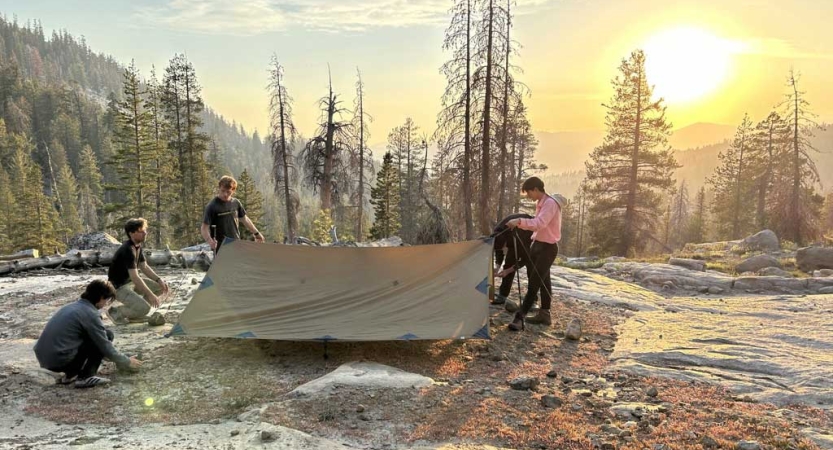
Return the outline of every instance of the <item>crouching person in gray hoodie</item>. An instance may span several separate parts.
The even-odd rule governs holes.
[[[73,382],[76,388],[86,388],[109,383],[110,380],[96,375],[104,357],[116,363],[118,369],[137,369],[143,364],[139,360],[119,352],[112,344],[114,337],[113,332],[105,328],[100,316],[100,310],[110,304],[116,296],[116,290],[108,280],[94,280],[89,284],[79,300],[64,306],[49,320],[34,347],[34,352],[42,368],[55,372],[63,372],[64,376],[58,383],[69,384]]]

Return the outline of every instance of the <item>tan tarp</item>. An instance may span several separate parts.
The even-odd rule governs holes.
[[[251,338],[281,340],[344,340],[361,341],[415,339],[488,338],[488,289],[491,278],[491,241],[479,241],[407,247],[362,248],[293,246],[236,241],[225,244],[171,334],[180,335]]]

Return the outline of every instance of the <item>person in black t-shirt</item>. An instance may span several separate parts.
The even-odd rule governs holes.
[[[116,299],[122,303],[121,307],[112,306],[106,313],[114,323],[121,324],[135,321],[140,322],[146,320],[146,316],[152,307],[157,307],[161,304],[158,296],[168,292],[168,286],[146,263],[142,250],[142,245],[148,233],[147,222],[144,218],[129,219],[125,225],[125,231],[129,239],[123,243],[115,253],[108,272],[108,279],[117,290]],[[144,276],[140,277],[139,270]]]
[[[237,187],[237,182],[232,176],[223,176],[218,182],[218,195],[208,203],[205,209],[203,221],[200,231],[202,236],[216,254],[225,238],[240,239],[239,222],[241,221],[252,234],[257,242],[264,242],[264,238],[246,214],[244,207],[238,199],[232,197]]]

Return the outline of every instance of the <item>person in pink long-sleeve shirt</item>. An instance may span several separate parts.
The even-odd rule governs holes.
[[[561,229],[562,207],[565,199],[560,195],[550,196],[545,192],[543,181],[537,177],[530,177],[523,184],[521,190],[530,199],[536,201],[536,213],[533,219],[514,219],[506,223],[508,227],[534,231],[532,238],[533,242],[530,251],[530,263],[527,267],[529,283],[528,289],[520,309],[515,315],[513,322],[508,325],[509,329],[515,331],[523,330],[526,322],[547,325],[551,325],[551,310],[552,293],[550,271],[552,265],[558,253],[558,243],[561,238]],[[526,319],[526,315],[535,303],[539,290],[541,294],[541,307],[535,316]]]

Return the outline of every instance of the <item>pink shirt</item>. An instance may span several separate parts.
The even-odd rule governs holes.
[[[561,221],[562,215],[560,206],[552,197],[546,195],[536,203],[536,213],[534,218],[530,219],[520,219],[519,228],[533,231],[532,240],[547,243],[556,243],[560,241],[561,237]]]

